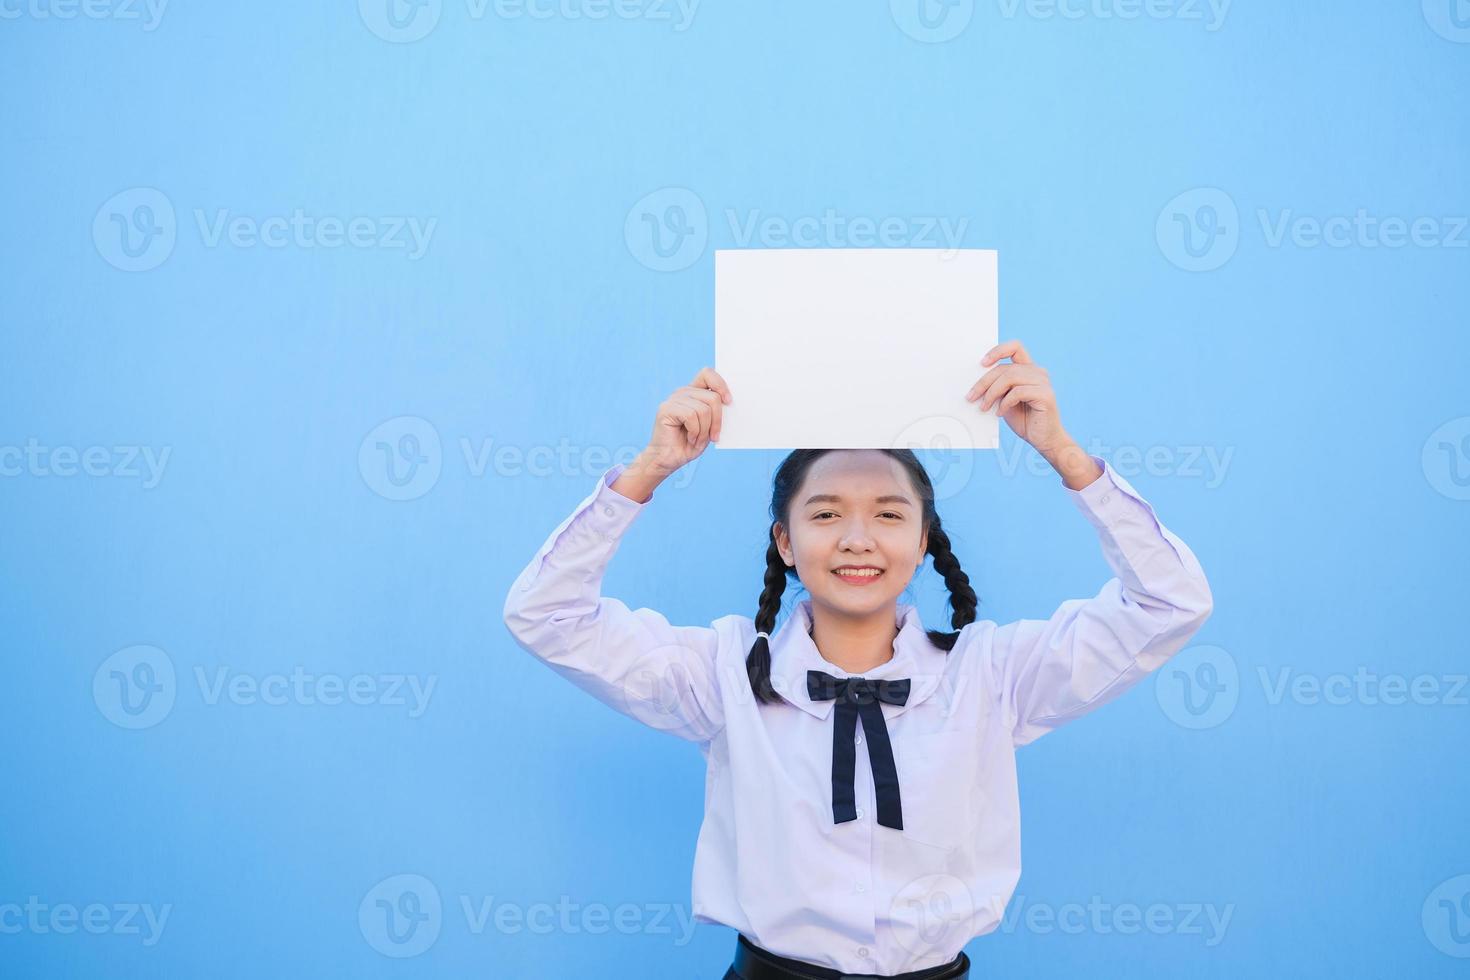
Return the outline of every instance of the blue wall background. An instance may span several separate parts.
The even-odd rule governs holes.
[[[0,4],[5,352],[0,398],[4,670],[0,699],[0,972],[7,976],[718,977],[733,951],[732,931],[687,923],[704,769],[695,747],[617,716],[516,648],[499,618],[509,582],[610,461],[645,444],[657,403],[712,359],[713,249],[786,245],[782,228],[816,232],[798,244],[992,247],[1000,251],[1002,335],[1022,338],[1053,376],[1067,428],[1114,462],[1202,558],[1218,607],[1193,646],[1125,698],[1022,751],[1025,870],[1003,929],[969,944],[978,976],[1460,976],[1470,952],[1464,553],[1470,521],[1470,399],[1466,396],[1470,6],[1461,0],[1129,5],[1128,0],[744,3],[391,1],[225,4],[5,0]],[[607,592],[690,624],[755,609],[770,474],[782,454],[712,450],[659,492],[613,562]],[[1041,617],[1108,576],[1094,538],[1058,485],[1006,432],[999,453],[924,455],[943,487],[942,512],[991,619]],[[944,599],[930,570],[912,593],[926,619],[939,623]],[[390,933],[380,899],[418,917],[416,931]],[[862,238],[887,218],[897,241]]]

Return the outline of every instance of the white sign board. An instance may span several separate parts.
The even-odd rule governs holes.
[[[964,396],[987,369],[979,361],[998,341],[998,258],[996,250],[910,249],[792,249],[716,250],[715,255],[715,370],[728,382],[734,402],[724,407],[720,448],[771,449],[826,448],[996,449],[1000,443],[995,407],[985,412]]]

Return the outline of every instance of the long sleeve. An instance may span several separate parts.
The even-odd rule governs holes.
[[[620,600],[600,595],[605,571],[624,533],[645,506],[610,488],[626,466],[619,463],[605,472],[594,489],[551,534],[513,583],[504,605],[504,621],[518,644],[562,676],[617,711],[654,728],[697,743],[712,738],[724,724],[715,666],[717,635],[712,627],[672,626],[664,616],[648,608],[631,609]]]
[[[1118,697],[1178,652],[1200,628],[1212,611],[1212,595],[1201,565],[1187,546],[1159,522],[1151,506],[1100,457],[1092,456],[1104,472],[1080,492],[1063,487],[1086,519],[1097,531],[1105,558],[1115,574],[1093,598],[1065,600],[1048,620],[1020,620],[996,628],[992,647],[991,672],[1018,747]]]

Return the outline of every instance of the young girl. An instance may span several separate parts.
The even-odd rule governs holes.
[[[561,675],[622,713],[700,745],[708,767],[704,820],[697,840],[692,889],[694,919],[727,925],[739,933],[727,980],[807,980],[870,976],[933,980],[969,977],[966,941],[995,929],[1020,877],[1019,810],[1014,749],[1124,693],[1183,647],[1213,609],[1210,588],[1194,553],[1159,522],[1150,505],[1100,458],[1087,455],[1062,428],[1048,375],[1012,340],[993,348],[979,363],[991,366],[965,396],[982,410],[991,407],[1057,470],[1068,498],[1093,527],[1114,575],[1093,598],[1065,600],[1048,620],[976,621],[977,599],[941,525],[929,476],[910,450],[800,450],[789,454],[775,474],[767,562],[755,619],[729,614],[705,626],[671,626],[662,614],[600,595],[602,578],[620,540],[662,481],[720,437],[722,406],[733,402],[727,383],[707,367],[660,406],[649,445],[632,464],[611,467],[518,576],[504,606],[505,621],[518,643]],[[928,555],[949,589],[953,632],[927,630],[913,605],[897,601]],[[808,593],[776,631],[783,593],[794,575]]]

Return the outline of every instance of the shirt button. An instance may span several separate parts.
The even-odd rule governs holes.
[[[613,516],[614,512],[613,508],[610,506],[604,506],[603,511],[604,515],[611,517]]]
[[[859,736],[856,736],[856,744],[861,744],[863,740],[861,735],[857,735]]]
[[[1110,492],[1103,495],[1101,499],[1101,504],[1107,504],[1111,502],[1112,496],[1111,492]]]
[[[866,885],[860,882],[856,887],[857,892],[862,893],[866,892]]]
[[[857,808],[855,814],[858,819],[862,819],[864,816],[864,810],[861,808]]]
[[[861,957],[866,957],[870,954],[868,948],[864,946],[859,948],[856,953]]]

